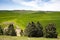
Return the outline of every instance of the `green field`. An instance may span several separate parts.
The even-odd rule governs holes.
[[[50,12],[36,11],[0,11],[0,24],[1,24],[3,28],[7,26],[6,24],[11,23],[9,22],[14,23],[15,28],[17,24],[21,29],[25,29],[25,28],[29,22],[33,22],[32,21],[36,23],[38,20],[43,26],[44,28],[47,24],[48,26],[48,23],[55,23],[56,25],[57,30],[59,37],[60,35],[60,12]],[[6,40],[10,40],[10,38],[13,40],[21,40],[19,39],[24,40],[28,40],[28,38],[26,37],[12,37],[8,36],[10,37],[6,36],[0,36],[0,40],[4,40],[2,39],[3,37],[7,39]],[[60,40],[60,38],[56,39],[52,39],[48,38],[49,39],[45,38],[30,38],[30,40]],[[8,37],[9,38],[7,38],[7,37]]]
[[[12,36],[14,37],[10,36],[0,36],[0,40],[60,40],[60,38],[43,38],[45,37],[34,38],[24,37],[20,37]]]
[[[2,27],[6,27],[6,24],[11,22],[15,24],[16,25],[17,25],[22,29],[24,29],[26,27],[27,23],[32,21],[36,23],[38,20],[43,26],[44,27],[49,23],[55,23],[56,25],[57,31],[60,36],[60,12],[49,12],[37,11],[0,11],[0,25],[1,23]]]

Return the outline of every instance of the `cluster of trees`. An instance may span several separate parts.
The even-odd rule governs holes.
[[[23,30],[18,28],[15,29],[13,24],[9,24],[9,26],[4,28],[3,30],[1,25],[0,25],[0,35],[7,35],[7,36],[18,36],[21,35],[22,36],[23,33]],[[18,31],[15,30],[17,29]],[[18,33],[20,34],[18,35]],[[20,32],[20,33],[19,33]]]
[[[42,37],[43,35],[43,28],[42,26],[38,21],[36,26],[34,22],[31,23],[29,23],[24,31],[24,35],[30,37]]]
[[[44,36],[48,38],[57,38],[57,34],[55,24],[52,23],[48,24],[44,30],[43,32],[43,27],[38,21],[36,24],[33,22],[30,23],[28,23],[28,24],[24,31],[24,35],[30,37],[43,37]],[[45,31],[45,32],[44,33],[44,31]]]
[[[47,25],[46,26],[43,32],[43,27],[40,23],[39,21],[35,24],[34,22],[28,23],[27,27],[25,28],[24,33],[22,29],[20,34],[25,36],[32,37],[43,37],[44,36],[48,38],[57,38],[58,34],[57,35],[55,24],[51,23]],[[10,24],[7,28],[3,30],[0,24],[0,35],[6,35],[13,36],[17,36],[16,32],[14,28],[14,25],[12,24]]]
[[[15,33],[14,25],[12,24],[10,24],[7,29],[4,30],[4,33],[5,35],[16,36],[16,31]]]
[[[2,29],[2,26],[0,24],[0,35],[5,35],[16,36],[16,34],[13,24],[10,24],[6,29]]]

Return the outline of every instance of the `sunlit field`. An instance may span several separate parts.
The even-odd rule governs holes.
[[[45,12],[41,11],[43,12],[38,11],[34,12],[35,11],[22,11],[24,12],[18,11],[0,11],[0,25],[2,25],[2,28],[6,27],[8,23],[11,23],[9,22],[14,23],[14,27],[16,27],[17,24],[21,29],[23,29],[24,30],[29,22],[33,22],[32,21],[36,23],[38,20],[42,25],[44,27],[50,23],[55,23],[56,25],[57,30],[59,37],[60,35],[60,12]],[[39,38],[41,37],[37,38],[32,38],[24,37],[10,36],[0,36],[0,40],[60,40],[60,37],[56,38],[47,38],[43,37]]]
[[[42,37],[36,38],[32,37],[34,38],[25,37],[21,37],[13,36],[0,36],[0,40],[60,40],[59,36],[58,38],[46,38]]]

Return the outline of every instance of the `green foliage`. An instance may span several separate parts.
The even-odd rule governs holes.
[[[7,35],[14,36],[16,36],[16,34],[13,24],[10,24],[8,28]]]
[[[43,29],[40,23],[38,22],[37,21],[37,25],[33,22],[31,23],[29,23],[24,32],[26,36],[31,37],[42,37],[43,35],[43,30],[42,32]]]
[[[46,28],[46,37],[49,38],[57,38],[57,34],[55,24],[51,24],[53,23],[49,24]]]
[[[24,31],[24,35],[27,36],[29,35],[29,31],[32,29],[29,28],[31,27],[31,23],[29,23],[26,27]],[[28,33],[27,34],[27,32],[28,32]],[[30,29],[30,30],[29,30],[29,29]]]
[[[13,23],[14,22],[19,26],[21,27],[19,28],[25,29],[27,23],[32,21],[37,22],[38,21],[45,27],[48,23],[52,22],[56,24],[56,28],[59,36],[60,34],[60,12],[45,12],[41,11],[43,12],[39,11],[41,12],[37,11],[32,12],[30,11],[31,12],[23,11],[0,11],[0,24],[4,24],[3,23],[8,21],[12,22],[13,19]],[[4,27],[6,26],[1,26]]]
[[[31,37],[36,37],[36,33],[37,31],[36,26],[34,22],[30,23],[29,23],[24,32],[26,36]]]
[[[42,37],[43,35],[43,27],[39,22],[39,20],[36,25],[38,32],[37,33],[37,37]]]
[[[0,35],[3,35],[3,29],[1,28],[1,24],[0,26]]]

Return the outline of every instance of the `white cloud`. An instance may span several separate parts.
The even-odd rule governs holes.
[[[29,2],[26,2],[22,0],[12,0],[13,2],[26,6],[30,6],[27,8],[31,9],[32,10],[42,10],[49,11],[47,10],[52,11],[60,11],[60,0],[51,0],[48,2],[44,2],[40,0],[33,0]],[[33,7],[31,8],[29,8],[29,7]],[[26,9],[26,8],[25,7],[25,9]]]
[[[26,2],[22,0],[12,0],[12,1],[17,3],[20,4],[27,6],[33,6],[31,7],[37,6],[36,3],[37,5],[37,1],[36,0],[34,1]]]

